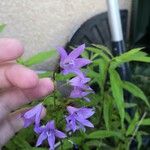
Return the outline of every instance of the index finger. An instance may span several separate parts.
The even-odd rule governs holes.
[[[18,40],[14,39],[7,38],[4,38],[0,39],[0,63],[2,62],[14,60],[19,57],[23,54],[23,47],[22,45]]]

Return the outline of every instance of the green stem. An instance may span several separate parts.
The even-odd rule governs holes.
[[[102,99],[104,99],[104,96],[106,84],[106,80],[109,68],[110,64],[111,63],[108,63],[107,68],[105,71],[104,76],[105,77],[103,81],[103,83],[101,87],[101,91]]]
[[[54,91],[53,95],[54,107],[55,109],[56,103],[56,94],[55,96],[56,92],[55,94],[56,89],[56,85],[55,85],[54,86]],[[53,75],[54,85],[55,83],[56,76],[56,72],[54,70]]]
[[[127,147],[128,147],[129,150],[131,144],[134,139],[134,138],[136,135],[143,120],[146,116],[147,114],[147,112],[145,112],[142,116],[135,129],[132,135],[132,137],[131,137]]]

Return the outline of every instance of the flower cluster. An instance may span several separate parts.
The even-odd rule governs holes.
[[[85,49],[85,45],[84,44],[76,48],[68,55],[64,48],[59,48],[57,49],[60,55],[60,66],[62,70],[61,73],[65,75],[70,73],[74,73],[76,76],[69,81],[69,84],[74,87],[70,95],[70,98],[82,98],[87,101],[90,101],[88,97],[87,96],[88,94],[93,93],[93,91],[88,84],[91,78],[87,78],[83,72],[82,73],[81,68],[91,63],[91,61],[87,59],[83,58],[79,58],[79,57],[84,50]],[[55,142],[56,138],[61,139],[65,138],[66,134],[63,132],[55,128],[55,124],[54,120],[50,120],[46,125],[41,125],[40,121],[42,113],[44,107],[41,103],[36,106],[22,114],[22,118],[24,119],[24,126],[25,128],[34,123],[34,130],[39,136],[38,140],[37,141],[36,146],[38,146],[42,144],[44,140],[47,140],[50,147],[50,150],[54,150],[55,148]],[[80,130],[80,129],[84,131],[86,130],[85,127],[89,127],[91,128],[95,127],[93,125],[88,119],[90,117],[94,114],[94,109],[85,107],[77,108],[71,106],[67,106],[68,116],[65,117],[66,123],[66,132],[70,131],[75,132],[76,130]]]
[[[39,137],[37,141],[36,146],[37,146],[41,145],[43,141],[47,139],[48,143],[50,147],[50,150],[54,150],[55,139],[56,137],[60,139],[65,138],[66,136],[66,134],[61,131],[60,131],[55,128],[55,124],[54,120],[49,121],[46,125],[42,125],[41,127],[40,123],[41,115],[44,108],[44,107],[41,103],[39,104],[38,105],[34,107],[30,110],[22,114],[22,118],[24,119],[24,126],[25,128],[32,124],[32,123],[36,123],[34,125],[34,129],[35,133],[39,134]]]
[[[85,44],[83,44],[76,48],[69,54],[67,54],[66,50],[63,48],[59,48],[57,49],[59,53],[61,58],[60,59],[60,66],[62,70],[61,72],[65,75],[71,73],[73,73],[77,76],[70,80],[70,85],[74,86],[73,87],[73,90],[70,95],[71,98],[83,98],[88,101],[90,100],[86,97],[86,96],[91,93],[93,93],[93,91],[87,84],[90,80],[90,78],[85,77],[84,73],[81,70],[82,67],[86,66],[86,65],[91,63],[91,61],[87,59],[83,58],[77,58],[81,55],[85,48]]]
[[[87,83],[91,80],[90,79],[89,77],[88,79],[82,71],[81,68],[91,63],[91,61],[87,59],[83,58],[79,58],[80,54],[81,55],[85,48],[85,44],[83,44],[73,50],[71,53],[67,54],[66,50],[63,48],[62,47],[57,49],[60,55],[60,66],[62,70],[61,73],[65,75],[70,73],[74,73],[76,76],[69,81],[70,85],[74,88],[73,89],[70,95],[70,98],[82,98],[86,100],[86,101],[90,101],[90,100],[87,96],[88,94],[93,93],[94,93],[93,91]],[[90,121],[86,120],[94,114],[94,110],[89,108],[81,107],[83,108],[76,108],[68,105],[67,110],[70,114],[67,118],[66,116],[67,127],[66,125],[66,131],[71,131],[75,132],[76,130],[83,129],[81,130],[85,131],[85,126],[90,127],[94,127],[92,123]]]

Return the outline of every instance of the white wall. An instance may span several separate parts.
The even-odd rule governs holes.
[[[13,37],[21,40],[25,47],[25,52],[24,57],[30,56],[40,51],[44,50],[48,50],[53,47],[64,45],[70,39],[73,34],[79,27],[82,23],[91,17],[98,13],[106,11],[106,4],[105,0],[0,0],[0,23],[6,23],[7,26],[4,32],[0,36],[1,37]],[[125,8],[130,10],[131,0],[119,0],[120,8]]]

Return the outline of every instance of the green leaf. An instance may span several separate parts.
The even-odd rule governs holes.
[[[119,56],[115,57],[114,59],[119,62],[126,62],[132,60],[133,60],[133,58],[137,56],[137,54],[143,49],[141,48],[136,48],[131,50],[130,50],[124,53]],[[145,53],[143,53],[144,55],[145,57]],[[138,54],[138,56],[139,56],[139,55]]]
[[[147,119],[143,119],[141,125],[143,125],[150,126],[150,118],[145,118]]]
[[[110,56],[113,57],[113,56],[108,48],[102,45],[95,44],[91,44],[95,47],[96,47],[101,50],[105,52]]]
[[[125,108],[127,109],[128,108],[132,108],[137,106],[137,104],[133,103],[125,103]]]
[[[107,70],[108,72],[109,63],[103,59],[100,59],[99,62],[99,73],[100,71],[99,79],[101,83],[102,88],[101,86],[102,89],[104,86],[104,84],[106,80],[107,74],[108,73]]]
[[[125,112],[124,101],[123,90],[121,86],[121,82],[122,82],[119,75],[116,70],[110,68],[109,70],[110,80],[111,88],[114,99],[119,111],[119,114],[121,118],[121,123],[123,128],[124,124]]]
[[[86,50],[88,50],[94,53],[99,54],[99,56],[100,56],[107,61],[110,61],[110,59],[107,55],[107,54],[104,53],[104,52],[97,48],[91,47],[87,47]]]
[[[125,114],[125,118],[128,123],[132,122],[131,121],[131,117],[128,113],[127,111]]]
[[[138,132],[136,137],[138,144],[138,150],[140,150],[142,145],[142,137],[140,133]]]
[[[85,58],[89,59],[89,55],[88,51],[85,50],[81,55],[84,59]]]
[[[25,63],[25,65],[30,66],[37,64],[38,64],[45,61],[45,60],[49,59],[53,56],[56,55],[56,51],[54,50],[50,50],[52,51],[47,51],[41,52],[31,57],[23,63]]]
[[[104,105],[103,108],[103,114],[104,120],[106,127],[107,130],[110,130],[110,124],[111,126],[110,119],[112,105],[111,101],[112,99],[109,95],[105,95],[104,101],[103,104]]]
[[[114,58],[112,61],[112,66],[115,68],[119,66],[124,63],[132,61],[148,62],[150,62],[150,57],[147,56],[147,53],[139,51],[143,49],[141,48],[135,48],[137,49],[133,49],[127,52],[126,52],[123,54]]]
[[[94,132],[93,132],[88,135],[87,138],[90,139],[103,139],[111,137],[116,137],[120,139],[123,139],[123,137],[121,133],[119,132],[111,131],[103,130],[99,130]]]
[[[134,131],[139,120],[139,116],[138,112],[136,112],[134,117],[132,121],[130,123],[128,128],[126,132],[126,136],[131,135],[132,135]]]
[[[133,60],[136,61],[143,62],[150,63],[150,57],[147,56],[143,57],[145,56],[140,56],[137,58]]]
[[[130,82],[126,81],[123,81],[122,83],[122,87],[131,93],[136,97],[138,97],[146,103],[149,108],[150,108],[150,105],[147,98],[146,97],[143,91],[135,85]]]
[[[7,24],[0,24],[0,31],[1,33],[4,29],[6,25]]]

